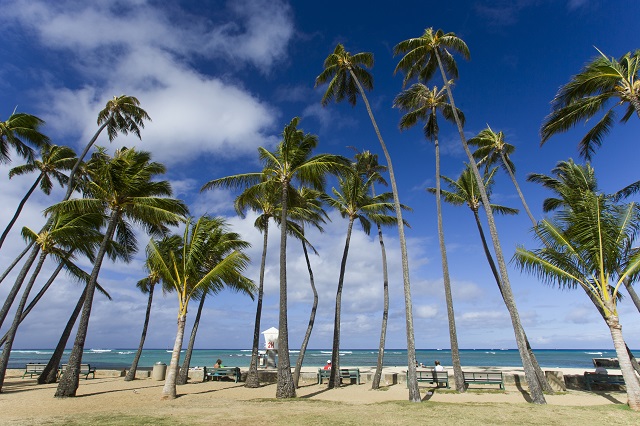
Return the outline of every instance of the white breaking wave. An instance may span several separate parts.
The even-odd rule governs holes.
[[[90,349],[91,352],[98,353],[108,353],[113,351],[110,349]]]

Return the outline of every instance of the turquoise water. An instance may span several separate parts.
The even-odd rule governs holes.
[[[533,350],[541,367],[576,368],[593,369],[592,357],[617,357],[613,349],[554,349],[552,350]],[[459,351],[462,366],[494,366],[515,367],[522,366],[517,349],[464,349]],[[195,349],[192,356],[191,366],[212,366],[217,358],[222,359],[225,366],[249,367],[251,356],[251,349]],[[97,367],[114,369],[129,368],[137,349],[86,349],[83,356],[83,362]],[[342,366],[375,366],[377,362],[378,350],[353,349],[340,351],[340,362]],[[53,351],[47,348],[37,350],[12,350],[9,362],[9,368],[24,368],[25,363],[40,362],[47,363]],[[431,366],[438,359],[444,365],[451,365],[451,350],[419,349],[416,353],[417,361]],[[140,368],[150,368],[157,362],[170,363],[171,352],[165,349],[145,349],[142,354],[139,364]],[[331,356],[331,350],[308,350],[305,356],[303,365],[307,367],[323,366]],[[407,350],[386,349],[384,366],[407,366]],[[291,365],[295,365],[299,351],[290,351]],[[70,352],[68,349],[63,356],[62,364],[66,362]]]

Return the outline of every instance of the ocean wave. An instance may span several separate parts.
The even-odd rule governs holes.
[[[603,355],[603,352],[585,352],[585,354],[596,355]]]
[[[243,350],[239,350],[242,352],[250,352],[253,350],[251,349],[247,349]]]
[[[133,354],[135,352],[131,351],[119,351],[118,354],[125,355]]]
[[[113,351],[110,349],[91,349],[88,351],[95,353],[108,353]]]
[[[485,352],[485,354],[496,354],[496,353],[492,351],[487,351],[489,352]]]

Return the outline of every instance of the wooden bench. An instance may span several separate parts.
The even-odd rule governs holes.
[[[600,385],[625,385],[624,379],[622,375],[606,374],[595,373],[589,372],[584,372],[584,379],[587,390],[591,390],[591,385],[595,384]]]
[[[44,370],[47,364],[41,363],[28,363],[25,367],[25,371],[22,376],[23,379],[27,374],[31,377],[30,378],[34,375],[38,375],[39,376]]]
[[[340,377],[341,381],[344,379],[355,379],[357,384],[360,385],[360,373],[359,368],[340,368]],[[318,384],[322,384],[324,378],[329,380],[331,375],[331,369],[327,369],[319,368],[318,371]]]
[[[81,364],[79,374],[79,376],[85,376],[85,380],[88,379],[88,375],[92,375],[92,378],[95,378],[96,367],[91,367],[90,364]],[[59,370],[59,376],[61,376],[67,368],[67,364],[62,364]]]
[[[442,384],[446,386],[446,388],[450,388],[449,384],[448,371],[421,370],[416,370],[417,382],[426,382],[434,384],[438,387]],[[408,385],[408,370],[407,372],[407,387]]]
[[[500,389],[504,389],[504,382],[503,373],[500,371],[494,371],[490,372],[463,372],[463,375],[465,387],[467,387],[471,384],[499,384]]]
[[[204,367],[204,381],[216,378],[231,376],[236,383],[240,381],[241,375],[239,367],[222,367],[218,368],[208,367]]]

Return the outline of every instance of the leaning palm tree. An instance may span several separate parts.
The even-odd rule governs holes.
[[[336,296],[333,343],[331,363],[332,367],[328,388],[340,388],[340,367],[339,360],[341,317],[341,300],[351,235],[354,223],[357,219],[364,232],[369,235],[372,222],[387,225],[396,224],[396,218],[385,213],[393,211],[393,195],[389,193],[383,193],[374,197],[369,194],[372,179],[376,179],[376,175],[366,181],[355,167],[351,173],[339,178],[339,189],[332,188],[333,196],[325,195],[323,199],[327,205],[339,211],[342,217],[348,219],[348,223],[344,250],[341,262],[340,271]]]
[[[37,117],[26,113],[17,113],[15,112],[5,121],[0,122],[0,164],[4,164],[11,161],[9,149],[13,148],[20,156],[28,161],[32,161],[35,157],[35,152],[29,145],[41,148],[49,144],[49,138],[40,132],[40,127],[44,125],[44,121]]]
[[[431,79],[438,68],[444,83],[462,144],[476,179],[479,184],[480,196],[486,213],[491,237],[501,277],[502,288],[507,306],[516,336],[516,341],[525,372],[525,377],[534,403],[545,404],[546,402],[541,386],[537,378],[533,364],[526,347],[526,343],[522,334],[516,331],[522,329],[520,318],[513,295],[508,275],[507,269],[490,203],[483,184],[483,180],[466,141],[461,120],[457,113],[449,79],[458,77],[458,70],[452,52],[461,54],[465,59],[469,59],[469,51],[465,42],[453,33],[444,33],[441,29],[434,32],[432,28],[427,28],[421,37],[405,40],[394,47],[394,54],[404,54],[396,67],[395,71],[401,71],[405,73],[404,84],[416,77],[425,82]]]
[[[456,390],[460,392],[465,392],[465,385],[460,360],[449,272],[443,229],[442,218],[440,188],[440,148],[438,136],[439,130],[437,119],[438,111],[447,121],[454,122],[452,107],[448,102],[444,88],[434,87],[430,89],[422,83],[416,83],[396,97],[393,106],[407,112],[400,120],[400,130],[408,129],[421,121],[425,122],[423,129],[425,137],[433,143],[435,148],[436,190],[437,224],[443,274],[443,281],[448,317],[451,350]],[[464,116],[459,109],[457,113],[464,124]]]
[[[368,52],[359,53],[352,55],[346,51],[342,44],[337,44],[333,52],[324,60],[324,70],[316,79],[315,86],[329,83],[321,102],[324,107],[332,100],[339,102],[345,99],[353,106],[355,106],[358,94],[361,96],[384,154],[389,173],[397,222],[401,252],[407,335],[408,370],[409,401],[416,402],[421,402],[415,368],[415,345],[408,259],[401,207],[394,170],[391,159],[372,112],[365,91],[373,89],[373,78],[366,68],[371,68],[373,64],[373,55]]]
[[[130,133],[134,134],[141,139],[140,131],[144,126],[144,120],[150,120],[150,118],[144,109],[140,108],[140,103],[138,99],[132,96],[121,95],[110,100],[106,104],[105,108],[99,112],[97,120],[98,129],[78,157],[69,174],[67,188],[65,195],[61,201],[65,201],[70,198],[73,191],[77,190],[75,179],[82,166],[85,157],[104,129],[107,129],[109,140],[112,141],[120,134],[126,135]],[[0,283],[29,251],[30,245],[21,252],[0,277]],[[41,232],[51,226],[51,222],[47,221],[43,227]]]
[[[280,199],[280,223],[286,223],[289,200],[298,196],[293,184],[297,183],[322,191],[328,173],[337,174],[349,167],[349,160],[343,157],[329,154],[312,155],[312,151],[316,148],[318,141],[316,136],[307,133],[297,128],[300,119],[296,116],[284,128],[281,141],[273,153],[262,147],[259,148],[260,159],[264,166],[263,171],[226,177],[208,182],[202,189],[207,189],[219,186],[253,186],[257,192],[263,187],[272,188],[276,181]],[[290,398],[296,395],[290,364],[288,337],[287,300],[286,250],[287,240],[287,226],[281,226],[280,245],[280,294],[278,347],[279,357],[278,364],[276,398]]]
[[[479,160],[478,164],[484,164],[486,170],[497,163],[508,173],[514,185],[526,212],[534,227],[538,223],[530,210],[518,183],[515,176],[515,166],[509,156],[516,150],[514,146],[505,141],[503,131],[495,132],[487,125],[487,128],[482,130],[474,137],[468,140],[468,144],[478,146],[473,154],[475,159]]]
[[[66,213],[61,213],[54,218],[54,225],[48,232],[37,234],[28,228],[23,228],[23,235],[26,239],[30,239],[40,246],[40,255],[33,272],[24,289],[21,297],[0,358],[0,391],[1,391],[12,346],[31,290],[46,259],[50,255],[57,257],[60,262],[68,262],[68,250],[74,250],[89,255],[98,243],[100,234],[97,230],[104,220],[100,214],[91,213],[78,215]],[[24,280],[27,267],[23,269],[17,278]]]
[[[248,280],[241,274],[236,277],[227,277],[224,282],[214,282],[206,286],[200,288],[193,295],[193,299],[199,299],[199,303],[185,355],[182,367],[177,378],[176,384],[185,384],[188,379],[188,371],[202,312],[207,295],[214,295],[219,293],[225,287],[229,289],[247,294],[253,299],[253,294],[255,287],[252,281]],[[210,232],[206,242],[207,246],[203,267],[207,269],[213,268],[232,252],[241,252],[250,247],[249,243],[241,239],[240,235],[230,231],[224,226],[214,227]]]
[[[589,131],[580,142],[578,146],[580,154],[583,158],[590,160],[595,151],[602,143],[605,136],[613,126],[615,115],[615,108],[619,106],[626,107],[624,115],[620,122],[626,123],[634,114],[640,118],[640,50],[626,53],[619,59],[609,58],[596,48],[600,55],[584,66],[580,73],[572,77],[570,82],[561,87],[552,101],[552,111],[544,120],[541,130],[541,144],[545,143],[553,135],[567,131],[580,122],[587,121],[600,112],[606,110],[603,116]]]
[[[204,216],[195,221],[189,218],[182,237],[178,239],[172,237],[174,242],[169,250],[162,249],[162,245],[151,240],[148,247],[148,259],[152,269],[158,272],[165,286],[173,288],[178,298],[178,327],[170,364],[162,394],[163,399],[176,399],[176,383],[180,353],[182,346],[188,306],[195,294],[211,289],[220,289],[227,283],[242,283],[242,290],[251,296],[254,288],[252,281],[242,275],[250,259],[242,252],[214,246],[218,234],[228,232],[228,226],[223,219]],[[213,249],[223,257],[209,258],[209,252]]]
[[[1,248],[9,232],[15,223],[25,204],[29,198],[38,186],[48,196],[53,188],[52,178],[58,182],[62,188],[68,180],[67,176],[61,172],[64,170],[70,170],[76,161],[75,152],[70,148],[65,146],[49,145],[45,145],[41,150],[41,160],[34,159],[26,164],[12,168],[9,173],[9,178],[36,171],[40,172],[34,183],[29,189],[18,205],[14,215],[0,237],[0,248]]]
[[[78,386],[79,373],[97,279],[108,247],[114,236],[119,241],[131,241],[130,246],[135,247],[135,236],[127,220],[141,225],[152,235],[160,235],[166,231],[166,225],[177,225],[187,212],[187,206],[180,200],[168,198],[171,194],[171,187],[168,181],[154,180],[166,171],[162,164],[150,161],[150,153],[133,149],[121,148],[111,158],[100,150],[92,156],[87,168],[91,180],[83,185],[83,198],[64,201],[48,208],[46,212],[100,212],[108,216],[106,230],[95,259],[90,279],[87,285],[87,292],[82,314],[66,370],[59,383],[55,397],[74,397]]]
[[[260,268],[253,338],[251,359],[248,373],[244,385],[249,388],[259,388],[258,363],[261,318],[264,290],[264,278],[266,265],[269,225],[270,219],[275,217],[280,198],[279,188],[274,184],[271,188],[261,182],[254,187],[249,186],[236,198],[234,204],[236,212],[240,217],[244,218],[248,209],[260,214],[253,225],[263,233],[263,244]],[[220,185],[213,181],[204,185],[201,191],[211,189]],[[226,179],[222,186],[232,187],[236,184],[235,179]],[[239,174],[236,179],[242,179]]]
[[[376,370],[372,382],[372,389],[379,389],[383,369],[387,326],[388,322],[389,302],[389,288],[388,269],[386,253],[381,224],[376,224],[378,233],[378,237],[381,249],[381,255],[383,278],[383,311],[377,361]],[[370,191],[372,196],[376,197],[375,184],[387,185],[387,183],[381,175],[386,169],[386,167],[378,163],[378,156],[368,151],[357,152],[355,156],[356,160],[355,166],[357,171],[367,180],[371,183]]]
[[[543,248],[530,250],[519,247],[514,258],[517,265],[523,270],[534,274],[545,283],[565,288],[582,288],[596,305],[609,328],[625,383],[630,408],[636,411],[640,411],[640,383],[634,371],[624,343],[617,305],[619,290],[625,278],[636,273],[640,268],[640,250],[636,249],[629,251],[628,246],[632,245],[640,229],[640,211],[635,203],[624,205],[614,203],[604,195],[585,191],[578,208],[563,210],[553,221],[545,220],[539,224],[534,237],[543,243]]]

